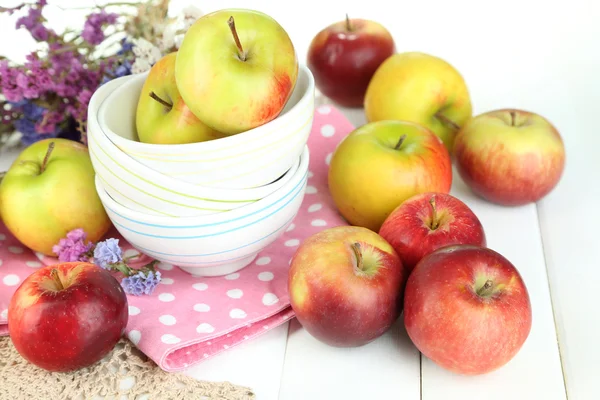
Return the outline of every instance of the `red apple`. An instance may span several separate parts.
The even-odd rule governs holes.
[[[524,282],[515,266],[502,255],[488,248],[471,245],[454,245],[439,249],[423,258],[415,267],[407,281],[404,300],[404,321],[410,339],[423,354],[441,367],[459,374],[470,375],[484,374],[500,368],[511,360],[519,351],[530,333],[532,321],[532,312],[529,295]]]
[[[126,296],[119,282],[107,271],[91,263],[79,262],[67,262],[41,268],[26,278],[12,296],[8,311],[8,328],[11,339],[16,349],[25,359],[43,369],[54,372],[67,372],[89,366],[100,360],[112,350],[121,337],[128,321],[128,304]]]
[[[456,137],[454,147],[457,170],[464,181],[478,196],[498,204],[508,206],[516,206],[538,201],[545,196],[558,184],[565,166],[565,148],[561,136],[555,127],[545,118],[535,113],[512,109],[501,109],[480,114],[465,124]]]
[[[334,23],[324,28],[314,37],[309,47],[307,59],[307,64],[315,79],[315,85],[323,94],[340,105],[347,107],[362,107],[367,88],[372,77],[379,66],[390,56],[395,52],[395,44],[392,36],[385,27],[374,21],[362,19],[349,19],[346,15],[346,20]]]
[[[442,247],[455,244],[471,244],[486,247],[486,239],[483,227],[475,213],[463,202],[450,194],[429,192],[413,196],[402,203],[388,216],[379,230],[379,234],[392,245],[400,257],[405,268],[412,272],[415,265],[426,255]]]
[[[407,273],[394,249],[378,234],[366,228],[350,226],[340,226],[324,230],[309,237],[300,245],[291,262],[288,284],[291,305],[300,324],[315,338],[329,345],[339,347],[354,347],[363,345],[377,338],[387,331],[400,315],[402,308],[402,296]]]

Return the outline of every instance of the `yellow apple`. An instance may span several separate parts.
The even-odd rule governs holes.
[[[403,120],[417,123],[429,129],[442,139],[447,148],[451,153],[455,136],[462,125],[472,117],[472,105],[467,85],[461,74],[451,65],[443,59],[428,54],[417,52],[406,52],[392,55],[382,63],[373,76],[366,91],[364,105],[367,120],[371,122],[385,120]]]
[[[0,215],[7,229],[26,247],[49,256],[55,256],[51,248],[71,230],[81,228],[86,232],[88,241],[98,241],[112,225],[96,192],[94,180],[95,175],[87,148],[80,143],[65,139],[58,138],[39,141],[28,146],[13,163],[0,183]]]
[[[412,122],[388,120],[368,123],[356,129],[342,140],[332,155],[328,176],[329,191],[339,212],[350,224],[367,228],[377,232],[389,214],[404,201],[414,195],[426,192],[436,192],[449,193],[452,182],[452,166],[449,153],[439,138],[426,128]]]

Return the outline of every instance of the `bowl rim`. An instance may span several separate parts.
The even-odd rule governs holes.
[[[218,202],[241,202],[250,201],[254,202],[271,195],[281,188],[273,190],[270,185],[266,185],[252,188],[234,189],[204,186],[174,179],[139,162],[125,153],[119,151],[118,147],[103,134],[96,114],[91,111],[96,110],[109,98],[100,99],[109,88],[116,87],[119,82],[129,77],[125,76],[112,80],[96,90],[89,103],[89,110],[88,123],[93,129],[87,128],[89,140],[94,141],[99,148],[122,170],[126,171],[135,177],[155,186],[161,190],[175,195],[194,199]],[[159,181],[150,181],[142,176],[149,174]],[[205,193],[201,196],[197,193]],[[290,172],[291,167],[286,173]]]
[[[202,142],[179,144],[150,144],[124,138],[108,128],[106,121],[106,111],[100,112],[100,106],[97,110],[98,118],[100,125],[106,127],[103,132],[118,148],[120,146],[137,149],[133,154],[162,158],[175,155],[184,156],[199,155],[215,151],[221,151],[240,146],[246,146],[251,144],[261,137],[278,130],[277,125],[287,123],[298,114],[298,109],[309,108],[312,102],[313,106],[312,112],[314,115],[314,105],[315,83],[314,77],[310,69],[303,63],[298,63],[298,73],[306,76],[307,86],[297,103],[284,113],[280,114],[274,119],[260,126],[237,134]],[[116,96],[130,86],[136,84],[138,80],[145,80],[150,71],[126,76],[123,84],[116,88],[107,96],[107,100],[112,96]],[[299,85],[297,81],[294,89]]]
[[[190,229],[227,224],[244,219],[273,207],[287,198],[292,197],[288,201],[271,215],[287,205],[302,189],[306,185],[308,178],[310,155],[309,146],[305,144],[300,160],[300,164],[294,176],[281,188],[272,194],[250,204],[228,211],[211,214],[187,217],[180,217],[158,216],[148,214],[130,209],[116,202],[105,190],[98,176],[95,177],[96,190],[105,208],[110,212],[137,225],[142,225],[155,228],[172,229]],[[183,225],[173,224],[180,221],[185,221]]]

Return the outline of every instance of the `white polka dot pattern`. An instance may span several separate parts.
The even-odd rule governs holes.
[[[225,276],[215,277],[203,277],[199,274],[189,274],[169,263],[157,263],[156,270],[162,274],[162,281],[151,296],[128,296],[129,319],[126,334],[129,339],[165,370],[178,370],[209,358],[214,354],[234,347],[237,343],[251,339],[293,318],[287,291],[287,272],[293,256],[305,238],[325,228],[346,224],[335,210],[327,188],[327,169],[336,146],[354,127],[331,105],[321,105],[316,109],[312,131],[309,137],[310,163],[304,199],[296,217],[291,221],[281,221],[282,227],[281,234],[270,247],[261,252],[248,267]],[[0,329],[5,326],[10,295],[27,276],[38,269],[56,262],[55,258],[33,253],[20,243],[0,223]],[[107,236],[119,239],[125,257],[139,254],[113,229]],[[133,259],[132,266],[138,267],[152,260],[143,254]]]

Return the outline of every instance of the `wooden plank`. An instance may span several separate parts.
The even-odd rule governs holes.
[[[467,377],[454,374],[440,368],[424,356],[422,358],[422,398],[426,400],[447,399],[445,400],[463,399],[469,396],[481,396],[488,400],[507,398],[557,400],[566,398],[549,290],[541,239],[537,221],[536,206],[532,204],[524,207],[509,208],[493,205],[474,196],[455,173],[455,182],[451,192],[470,206],[480,219],[485,229],[489,247],[501,253],[515,265],[522,275],[529,292],[533,311],[533,323],[529,337],[520,351],[508,364],[496,371],[485,375]]]
[[[400,317],[390,331],[371,343],[358,348],[337,348],[325,345],[312,337],[302,328],[296,319],[291,321],[281,385],[279,400],[334,399],[352,400],[357,399],[387,399],[392,397],[400,399],[419,399],[420,389],[419,353],[409,340]]]
[[[255,394],[257,399],[272,400],[277,400],[280,386],[280,377],[283,366],[289,323],[285,323],[262,335],[216,356],[186,370],[185,374],[199,380],[216,381],[227,381],[237,385],[248,386]]]
[[[595,127],[600,96],[600,81],[587,79],[585,74],[579,77],[570,77],[569,91],[564,92],[565,97],[573,100],[556,118],[559,128],[563,134],[567,151],[567,161],[564,175],[555,190],[537,205],[553,301],[567,389],[571,400],[600,399],[600,386],[596,383],[600,367],[600,347],[597,342],[600,337],[600,326],[599,297],[600,279],[598,258],[600,217],[598,202],[600,198],[600,158],[597,153],[600,146],[600,138]],[[595,62],[588,64],[589,71],[600,66],[600,56],[592,52],[590,58],[595,57]]]

